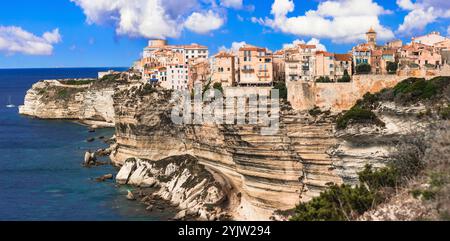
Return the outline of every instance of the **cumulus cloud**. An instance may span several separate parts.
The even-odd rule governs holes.
[[[210,10],[206,13],[201,13],[195,12],[190,16],[189,17],[185,23],[186,28],[187,28],[194,32],[202,34],[210,32],[210,31],[218,29],[223,25],[224,21],[219,15]]]
[[[295,8],[295,3],[291,0],[275,0],[272,6],[271,13],[274,17],[263,19],[264,25],[285,33],[301,36],[311,36],[317,38],[326,38],[331,39],[336,42],[352,42],[356,40],[362,40],[366,37],[364,34],[371,26],[377,31],[380,39],[386,40],[394,37],[393,33],[389,28],[382,26],[379,20],[379,16],[385,14],[391,14],[392,12],[385,9],[372,0],[331,0],[319,2],[317,9],[307,11],[304,15],[289,17],[288,14],[294,12]],[[261,22],[261,18],[260,20],[255,22]]]
[[[316,49],[320,51],[327,51],[325,45],[321,44],[319,39],[313,38],[312,39],[307,42],[306,42],[303,40],[296,39],[291,43],[283,44],[283,49],[293,48],[294,47],[299,44],[316,45]]]
[[[45,32],[42,36],[38,36],[25,30],[20,27],[14,26],[0,26],[0,52],[3,52],[9,55],[17,53],[28,55],[51,55],[53,52],[53,45],[61,42],[62,38],[59,32],[59,29],[55,29],[50,32]]]
[[[222,6],[227,7],[238,9],[241,9],[243,6],[243,0],[221,0],[220,3]]]
[[[219,6],[216,1],[194,0],[183,0],[181,4],[179,0],[77,0],[70,0],[83,9],[85,15],[89,24],[112,24],[116,29],[117,34],[135,37],[158,38],[178,37],[184,28],[201,33],[218,29],[224,24],[225,20],[219,13],[222,13],[224,8]],[[236,8],[242,4],[243,1],[229,0],[220,2],[222,6]],[[213,21],[210,23],[199,23],[199,20]]]
[[[399,27],[397,31],[401,33],[408,33],[414,31],[420,31],[426,28],[427,25],[436,21],[440,18],[450,18],[450,1],[446,0],[417,0],[413,2],[412,0],[397,0],[397,4],[400,8],[404,10],[409,11],[405,17],[403,23]]]
[[[244,41],[240,42],[233,42],[230,48],[224,47],[226,46],[221,46],[219,49],[219,51],[224,51],[232,53],[237,53],[241,47],[242,47],[247,44],[245,43],[247,42]]]

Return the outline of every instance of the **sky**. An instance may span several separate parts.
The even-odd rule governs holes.
[[[409,42],[411,38],[436,30],[445,36],[450,36],[450,0],[253,0],[38,0],[2,1],[0,11],[0,68],[110,67],[122,67],[129,66],[139,58],[149,39],[165,39],[174,44],[185,44],[196,43],[208,46],[212,55],[218,51],[236,49],[246,43],[276,50],[288,46],[293,43],[312,43],[327,51],[341,53],[349,51],[353,45],[364,41],[364,33],[372,26],[378,33],[379,43],[397,39]]]

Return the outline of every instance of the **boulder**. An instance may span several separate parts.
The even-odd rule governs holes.
[[[95,153],[92,153],[89,151],[85,153],[84,162],[84,166],[88,166],[95,165],[97,160],[96,161],[96,157]]]
[[[133,193],[132,192],[128,190],[127,199],[131,201],[133,201],[137,199],[135,198]]]
[[[187,213],[187,211],[185,210],[181,210],[183,211],[178,212],[174,218],[176,220],[181,220],[185,218]]]
[[[107,174],[105,175],[101,176],[103,177],[96,178],[96,181],[101,182],[105,182],[103,181],[109,180],[113,178],[113,174]]]

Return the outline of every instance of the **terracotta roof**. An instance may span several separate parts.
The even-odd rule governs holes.
[[[220,52],[213,57],[218,58],[230,58],[235,56],[231,54],[224,51],[222,51]]]
[[[383,50],[382,54],[385,55],[394,55],[396,52],[396,50],[392,49],[386,49],[388,50]]]
[[[298,46],[302,49],[315,49],[316,47],[316,45],[312,45],[302,44],[298,44]]]
[[[334,54],[336,60],[339,61],[352,61],[352,56],[349,54]]]
[[[267,49],[259,47],[247,44],[243,46],[238,50],[241,51],[264,51]]]
[[[323,51],[318,51],[317,50],[316,55],[323,55],[327,57],[333,57],[334,55],[334,54],[329,52]]]

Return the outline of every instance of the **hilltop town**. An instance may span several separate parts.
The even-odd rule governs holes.
[[[419,77],[440,75],[440,72],[448,66],[450,55],[450,39],[442,36],[437,32],[432,32],[426,35],[413,38],[410,43],[405,44],[400,40],[395,40],[381,45],[377,45],[377,32],[371,28],[366,34],[366,42],[355,46],[347,53],[334,53],[320,50],[317,45],[299,44],[275,51],[247,44],[239,48],[238,52],[228,51],[222,51],[210,57],[208,48],[199,44],[183,45],[170,45],[164,40],[150,40],[149,45],[144,50],[141,59],[135,63],[133,69],[142,74],[143,81],[168,89],[177,90],[191,90],[196,82],[216,84],[225,87],[271,87],[280,82],[308,82],[329,83],[338,82],[343,83],[352,81],[352,77],[356,75],[382,75],[415,76]]]
[[[245,44],[236,52],[222,51],[210,58],[208,48],[197,44],[174,46],[163,40],[152,40],[135,66],[125,73],[111,71],[99,73],[98,79],[68,80],[44,80],[34,84],[25,97],[24,105],[19,108],[20,114],[45,119],[70,119],[89,125],[92,130],[102,126],[115,127],[115,135],[110,141],[110,148],[85,153],[84,166],[97,166],[96,157],[108,155],[113,164],[121,168],[115,182],[142,188],[156,187],[158,192],[146,195],[138,191],[130,192],[126,198],[133,200],[137,198],[152,212],[155,200],[164,199],[179,209],[175,218],[182,220],[191,217],[202,220],[287,220],[415,220],[423,218],[438,219],[449,214],[448,202],[438,201],[449,197],[447,184],[435,187],[427,173],[448,173],[448,164],[439,158],[448,156],[448,120],[450,116],[450,70],[449,62],[450,40],[435,32],[416,38],[404,46],[400,40],[377,46],[376,32],[371,29],[367,33],[367,42],[354,47],[349,53],[332,53],[319,50],[318,46],[301,44],[274,52],[267,49]],[[173,118],[182,100],[174,98],[176,91],[190,91],[199,82],[223,91],[224,97],[244,95],[247,122],[203,122],[175,123]],[[286,93],[275,112],[270,108],[270,116],[278,120],[276,131],[261,134],[268,122],[262,121],[250,122],[253,113],[265,113],[269,108],[256,110],[260,105],[250,105],[249,94],[284,87]],[[197,115],[196,108],[185,108],[186,117],[208,117],[208,112],[215,103],[204,101],[205,111]],[[348,208],[332,208],[340,198],[349,198]],[[439,198],[428,203],[417,197],[424,196],[431,192]],[[225,110],[218,117],[239,117],[239,112]],[[396,179],[391,182],[376,184],[385,177]],[[399,183],[406,191],[396,193]],[[413,173],[402,171],[412,169],[418,171]],[[416,176],[421,180],[408,182]]]

